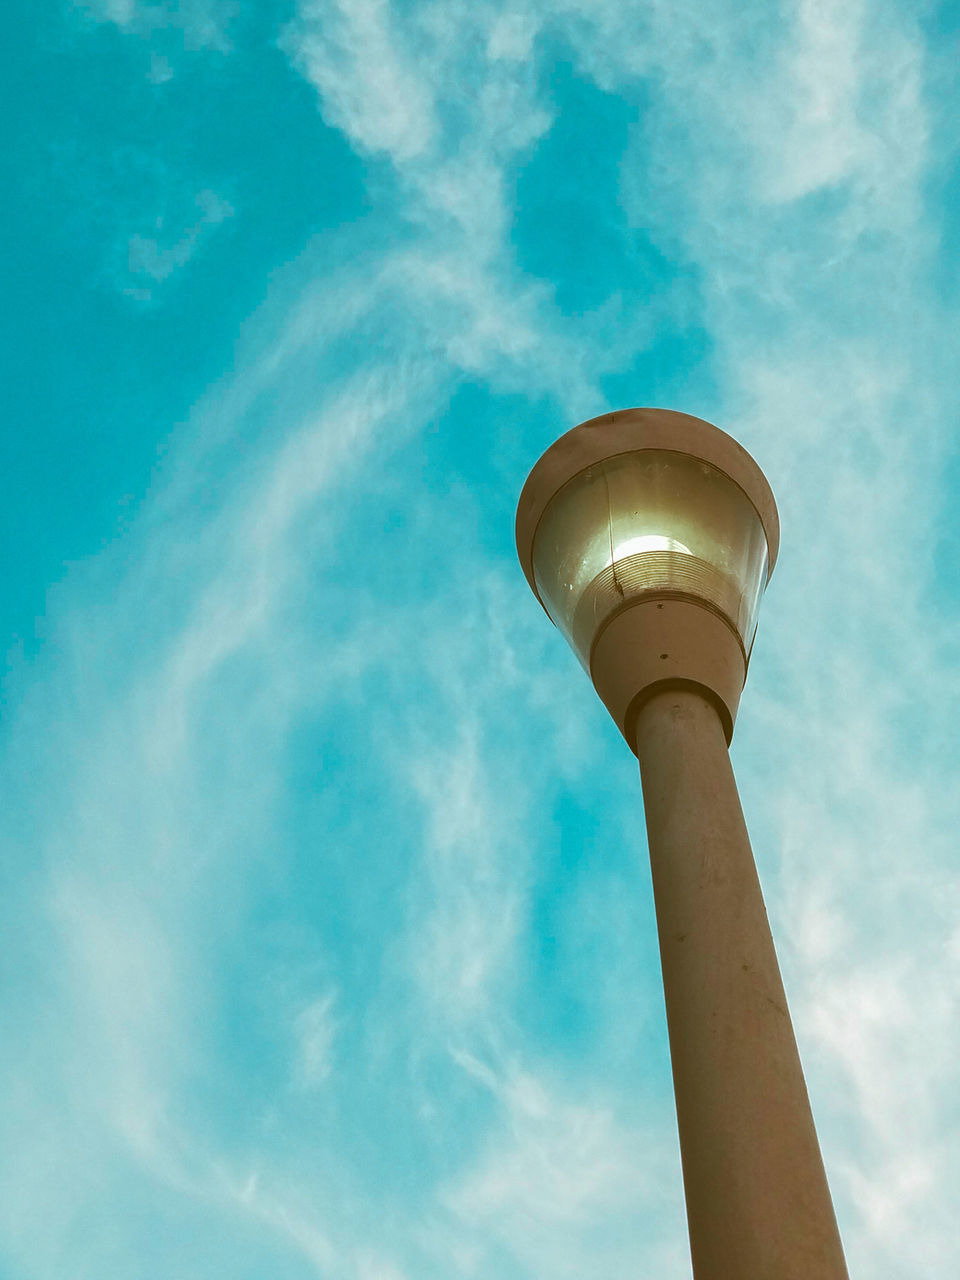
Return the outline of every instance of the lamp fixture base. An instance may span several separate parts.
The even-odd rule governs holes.
[[[639,709],[655,692],[668,687],[697,687],[716,707],[729,745],[746,676],[747,661],[740,639],[730,624],[707,606],[689,598],[654,595],[637,600],[611,618],[598,635],[591,652],[590,674],[597,692],[620,729],[632,751],[636,754],[635,729]]]

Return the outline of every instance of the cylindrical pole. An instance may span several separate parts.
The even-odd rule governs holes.
[[[677,689],[656,693],[640,711],[636,731],[657,916],[694,1280],[846,1280],[847,1271],[774,947],[721,722],[711,703],[693,690]]]

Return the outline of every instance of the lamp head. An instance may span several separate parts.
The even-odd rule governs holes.
[[[637,711],[653,691],[672,685],[696,685],[714,701],[730,741],[756,627],[760,598],[772,571],[779,546],[779,520],[770,486],[752,457],[728,435],[701,419],[662,409],[631,409],[602,415],[573,428],[548,448],[531,471],[519,499],[516,528],[518,554],[527,580],[543,607],[568,640],[631,747]]]

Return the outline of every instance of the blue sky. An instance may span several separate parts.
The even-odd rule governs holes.
[[[658,404],[711,418],[751,449],[772,482],[784,522],[781,558],[764,606],[733,751],[852,1273],[887,1280],[957,1275],[960,1174],[959,578],[958,320],[960,316],[958,7],[812,0],[744,6],[723,0],[471,0],[294,0],[273,4],[64,0],[44,10],[13,0],[4,13],[3,279],[4,675],[0,880],[0,1273],[5,1279],[270,1280],[672,1280],[690,1274],[637,766],[516,566],[512,520],[521,482],[543,447],[574,422],[620,405]]]

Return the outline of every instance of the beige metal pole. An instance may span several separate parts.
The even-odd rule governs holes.
[[[846,1267],[771,934],[721,722],[712,704],[693,690],[677,689],[656,693],[640,711],[636,731],[655,896],[690,1239],[695,1280],[847,1280]]]

